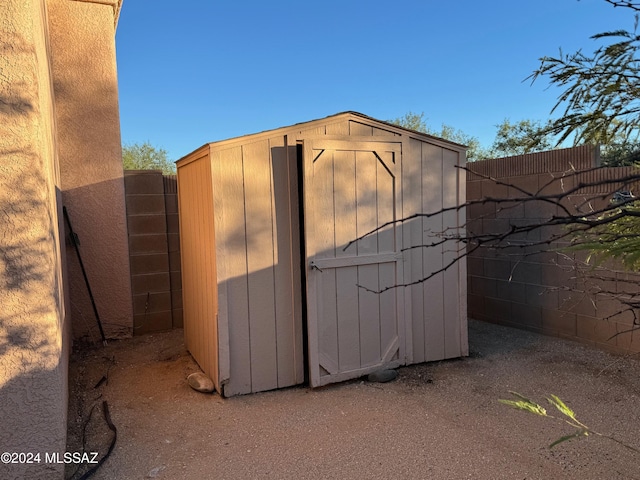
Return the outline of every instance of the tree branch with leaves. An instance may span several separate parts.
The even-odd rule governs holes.
[[[567,55],[560,51],[558,56],[546,56],[541,58],[539,68],[529,77],[533,82],[545,76],[551,84],[564,88],[551,112],[562,109],[562,115],[548,126],[545,131],[559,136],[559,144],[573,135],[574,144],[584,143],[607,144],[621,138],[629,142],[637,142],[640,131],[640,60],[638,56],[640,45],[640,36],[637,32],[638,18],[636,14],[633,30],[614,30],[593,35],[591,39],[609,42],[589,54],[579,51]]]
[[[550,395],[547,399],[548,403],[554,407],[562,415],[561,417],[550,415],[543,406],[516,392],[510,392],[517,399],[513,400],[500,399],[499,402],[518,410],[565,423],[574,428],[574,432],[561,437],[550,444],[549,449],[568,440],[583,438],[592,435],[612,441],[621,446],[637,454],[640,454],[640,450],[630,445],[625,443],[610,435],[604,434],[594,430],[582,422],[578,420],[575,412],[570,408],[556,395]]]

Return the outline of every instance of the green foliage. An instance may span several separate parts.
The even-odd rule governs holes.
[[[488,158],[488,152],[481,146],[480,142],[477,138],[451,126],[443,124],[440,130],[434,129],[428,125],[423,113],[418,114],[413,112],[409,112],[404,115],[395,119],[388,121],[399,126],[431,135],[464,145],[468,146],[467,155],[467,161],[474,161]]]
[[[560,398],[555,395],[551,394],[547,400],[554,406],[564,415],[576,422],[575,414]]]
[[[467,161],[473,161],[491,158],[498,158],[548,150],[553,148],[555,143],[553,136],[548,130],[550,122],[543,126],[540,121],[525,119],[512,123],[508,118],[497,126],[496,136],[492,146],[488,149],[482,146],[477,138],[449,125],[443,124],[440,131],[429,126],[423,113],[408,112],[408,113],[389,122],[403,127],[425,133],[468,146]]]
[[[618,441],[609,437],[590,430],[586,425],[576,419],[575,414],[558,396],[552,395],[546,400],[559,411],[566,418],[549,415],[544,407],[516,392],[511,391],[510,393],[515,396],[519,400],[507,400],[499,399],[500,402],[518,410],[531,413],[551,419],[563,421],[575,428],[575,432],[561,437],[550,444],[548,448],[552,448],[557,445],[566,441],[583,437],[593,434],[609,438],[619,443]],[[633,450],[635,450],[631,447],[627,447]]]
[[[539,152],[552,149],[555,143],[551,134],[547,132],[550,123],[544,126],[539,122],[527,119],[512,123],[509,119],[505,119],[501,124],[497,125],[497,130],[496,137],[491,148],[491,157],[496,158],[526,154],[535,152]]]
[[[558,56],[545,56],[540,59],[540,67],[529,77],[534,81],[541,77],[548,77],[550,83],[564,89],[552,111],[560,108],[564,109],[561,117],[551,123],[547,130],[550,134],[559,135],[558,144],[573,135],[574,144],[584,143],[607,144],[617,137],[621,137],[632,143],[640,137],[640,59],[638,55],[640,48],[640,37],[637,33],[638,19],[636,14],[633,31],[615,30],[593,35],[591,39],[608,42],[589,55],[580,51],[570,54],[563,54],[561,50]]]
[[[628,269],[632,271],[640,271],[640,202],[633,201],[625,204],[598,217],[594,227],[583,230],[576,234],[572,241],[573,245],[570,249],[577,250],[586,250],[592,252],[588,260],[593,260],[596,265],[608,259],[617,259]]]
[[[640,454],[640,451],[634,447],[622,442],[614,437],[597,432],[578,420],[574,411],[570,408],[557,396],[553,394],[546,398],[547,402],[558,410],[563,415],[558,417],[548,414],[546,409],[536,402],[531,400],[516,392],[510,391],[518,400],[508,400],[500,399],[499,402],[521,411],[532,413],[539,416],[566,423],[575,429],[573,433],[560,437],[549,445],[549,449],[568,440],[577,439],[593,435],[610,440],[631,451]]]
[[[150,143],[146,142],[142,144],[131,144],[123,145],[123,167],[127,170],[162,170],[164,174],[176,174],[175,164],[168,159],[167,153],[164,149],[153,147]]]
[[[616,167],[640,165],[640,143],[631,143],[622,141],[622,143],[612,143],[602,146],[600,155],[601,161],[601,165],[604,167]]]
[[[482,146],[477,138],[451,126],[442,123],[442,129],[438,132],[433,134],[437,136],[461,144],[468,146],[467,157],[467,161],[473,161],[482,160],[490,157],[489,152],[485,149]]]
[[[591,55],[580,51],[570,54],[560,52],[558,56],[541,58],[539,67],[530,77],[533,81],[546,76],[551,84],[561,88],[562,92],[552,110],[562,109],[562,116],[545,128],[548,133],[559,136],[559,143],[572,136],[574,143],[604,144],[601,159],[604,166],[637,165],[640,160],[640,37],[638,33],[639,14],[634,14],[635,20],[632,30],[617,29],[597,34],[590,37],[602,44]],[[628,268],[637,271],[640,266],[640,209],[636,203],[626,203],[587,222],[585,228],[579,229],[572,240],[573,248],[592,251],[592,257],[599,261],[609,258],[619,259]],[[626,0],[605,0],[610,4],[640,12],[640,3]]]
[[[518,400],[509,400],[501,399],[498,401],[519,410],[526,411],[542,416],[548,416],[545,408],[529,399],[516,392],[510,391],[510,393],[518,398]]]
[[[395,119],[389,120],[389,122],[402,127],[424,133],[430,133],[430,130],[428,126],[424,117],[424,113],[417,114],[413,112],[409,112],[404,115]]]

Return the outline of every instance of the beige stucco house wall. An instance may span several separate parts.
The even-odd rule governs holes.
[[[82,320],[96,322],[81,298],[84,291],[64,240],[61,205],[67,204],[83,244],[83,252],[103,321],[123,327],[107,332],[116,335],[131,326],[131,307],[119,128],[114,48],[114,31],[121,0],[86,2],[67,0],[1,0],[0,5],[0,419],[0,452],[65,452],[68,395],[67,367],[72,327],[82,335]],[[64,465],[42,462],[29,465],[0,464],[0,478],[63,478]],[[123,259],[106,265],[104,258]]]
[[[58,131],[65,135],[58,135],[60,176],[63,202],[69,212],[74,230],[80,238],[83,259],[107,337],[126,336],[132,332],[132,309],[124,185],[121,152],[115,46],[115,29],[121,0],[48,0],[51,47],[53,51],[51,64]],[[68,246],[70,310],[75,338],[85,337],[95,341],[99,334],[87,291],[74,251]]]

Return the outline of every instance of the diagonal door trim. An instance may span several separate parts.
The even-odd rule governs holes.
[[[335,226],[340,220],[337,199],[350,197],[332,197],[332,191],[340,178],[337,172],[338,158],[349,158],[332,152],[355,152],[368,152],[374,155],[367,165],[378,164],[378,172],[386,170],[391,185],[385,188],[384,198],[393,199],[393,204],[380,211],[393,217],[402,212],[401,177],[402,142],[393,138],[383,139],[372,137],[335,137],[324,136],[299,139],[303,145],[303,194],[305,249],[307,288],[307,319],[309,374],[310,385],[314,387],[358,377],[384,367],[390,368],[405,364],[405,349],[404,300],[401,290],[386,295],[395,295],[392,309],[395,319],[387,327],[385,336],[378,338],[381,342],[378,360],[371,358],[369,349],[364,357],[360,357],[360,366],[343,363],[340,353],[345,344],[326,351],[327,332],[340,327],[341,316],[336,317],[336,295],[342,295],[335,283],[325,283],[342,269],[355,268],[359,269],[371,265],[395,265],[386,267],[384,276],[380,277],[380,283],[396,282],[403,277],[402,228],[392,229],[393,246],[390,251],[357,255],[333,256],[332,250],[327,250],[327,231],[324,223],[325,219]],[[370,324],[373,328],[381,328],[381,317],[374,317],[378,323]],[[378,187],[374,181],[375,192],[373,203],[374,213]],[[333,316],[333,323],[320,323]],[[326,156],[329,163],[318,162]],[[320,348],[320,334],[325,347]],[[371,317],[360,317],[359,323]],[[317,205],[325,205],[318,210]]]

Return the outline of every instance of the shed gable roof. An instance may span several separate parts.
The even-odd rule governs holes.
[[[448,145],[455,150],[467,150],[466,146],[445,139],[380,120],[355,111],[346,111],[325,117],[309,121],[297,123],[289,126],[272,129],[256,133],[241,136],[209,143],[209,145],[218,147],[230,143],[247,143],[257,140],[261,137],[282,133],[283,134],[292,133],[298,130],[308,130],[323,124],[334,123],[347,120],[351,120],[400,134],[408,134],[412,137],[429,141],[434,141]]]

